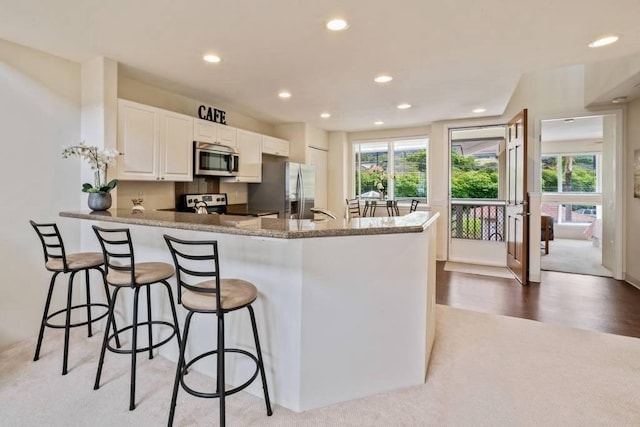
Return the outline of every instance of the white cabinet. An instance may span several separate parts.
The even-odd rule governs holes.
[[[262,135],[249,131],[237,129],[237,150],[239,154],[239,172],[237,176],[231,177],[220,177],[221,181],[226,182],[238,182],[259,183],[262,179]]]
[[[118,137],[117,146],[121,155],[117,162],[118,178],[124,180],[144,180],[191,181],[193,177],[193,118],[188,116],[125,100],[118,100]]]
[[[220,124],[200,119],[194,119],[194,141],[223,145],[231,147],[235,150],[238,150],[237,141],[237,129],[233,127]]]
[[[263,135],[262,144],[262,148],[263,154],[268,154],[285,157],[289,157],[289,141],[265,135]]]

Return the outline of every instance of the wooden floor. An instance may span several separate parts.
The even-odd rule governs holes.
[[[437,262],[436,303],[464,309],[541,321],[573,327],[640,338],[640,290],[625,282],[603,277],[546,271],[542,271],[541,283],[522,286],[514,280],[463,273],[444,271],[444,262]]]

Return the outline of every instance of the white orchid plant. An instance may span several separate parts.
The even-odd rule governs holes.
[[[384,168],[378,165],[373,165],[368,171],[373,172],[378,175],[375,180],[374,184],[379,191],[383,193],[385,189],[384,185],[388,178],[395,178],[395,174],[387,174],[384,169]]]
[[[114,149],[99,149],[94,146],[86,146],[83,140],[77,145],[64,147],[62,153],[62,158],[79,157],[86,160],[94,172],[94,185],[85,182],[82,186],[82,191],[88,193],[108,193],[116,187],[118,180],[114,179],[105,184],[108,166],[114,163],[115,159],[120,153]]]

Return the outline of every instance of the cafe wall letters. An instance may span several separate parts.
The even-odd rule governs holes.
[[[215,108],[204,106],[206,105],[201,105],[198,109],[198,118],[222,124],[226,125],[226,112]]]

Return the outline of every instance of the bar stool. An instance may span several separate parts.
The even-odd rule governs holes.
[[[180,300],[184,308],[188,309],[176,372],[168,424],[173,425],[179,383],[187,393],[204,398],[220,398],[220,426],[225,426],[225,397],[248,387],[260,372],[268,417],[272,414],[266,379],[254,312],[251,304],[257,299],[257,289],[252,283],[238,279],[220,279],[217,241],[187,241],[164,235],[175,265],[179,293],[185,288]],[[217,349],[199,355],[187,362],[185,358],[185,350],[192,317],[196,313],[217,315]],[[244,350],[225,347],[224,332],[224,314],[243,308],[247,308],[250,315],[256,350],[256,355]],[[189,367],[201,359],[213,355],[217,355],[216,393],[211,393],[194,390],[185,384],[184,377]],[[256,369],[251,378],[241,385],[229,390],[225,390],[225,353],[238,353],[250,358],[256,363]]]
[[[396,200],[387,200],[386,203],[386,207],[388,215],[388,216],[392,217],[395,216],[399,216],[399,209]]]
[[[356,198],[355,198],[353,199],[345,199],[347,208],[347,219],[361,217],[360,200]]]
[[[115,288],[110,304],[108,326],[114,320],[114,309],[119,292],[126,287],[134,290],[133,315],[132,324],[120,329],[114,328],[114,334],[109,335],[109,326],[105,330],[94,387],[94,391],[98,389],[106,350],[121,354],[131,354],[130,410],[135,410],[136,357],[138,353],[148,351],[149,359],[153,359],[153,350],[167,343],[175,336],[180,348],[180,337],[177,316],[172,291],[167,279],[171,278],[174,274],[173,266],[167,263],[157,262],[136,263],[129,229],[106,229],[93,225],[92,227],[102,248],[106,275],[107,283]],[[152,320],[150,285],[161,282],[166,287],[168,295],[173,318],[173,324],[166,321]],[[111,339],[127,330],[132,330],[131,347],[123,349],[115,348],[110,344]],[[138,322],[139,291],[146,286],[147,312],[147,322]],[[152,333],[152,325],[161,325],[170,327],[173,331],[168,337],[154,344]],[[138,349],[138,327],[147,326],[148,336],[148,346]]]
[[[37,223],[32,220],[28,221],[36,232],[41,242],[43,249],[46,269],[53,272],[50,283],[40,328],[35,354],[33,360],[38,361],[45,328],[48,327],[65,330],[62,375],[67,375],[69,339],[70,328],[87,325],[89,338],[92,334],[92,323],[97,321],[107,316],[110,300],[110,296],[102,268],[103,262],[103,254],[96,252],[67,254],[57,224],[53,223]],[[67,289],[67,302],[66,307],[53,313],[49,314],[50,305],[56,278],[61,273],[70,273]],[[100,303],[91,303],[89,272],[91,270],[99,271],[103,279],[104,290],[108,304]],[[73,280],[76,274],[81,271],[85,271],[86,299],[86,304],[72,305]],[[72,310],[86,308],[87,321],[71,324]],[[64,325],[50,323],[51,319],[64,312],[66,317]],[[107,309],[103,314],[93,319],[91,309],[94,307],[103,307]],[[116,335],[116,345],[120,347],[119,339]]]

